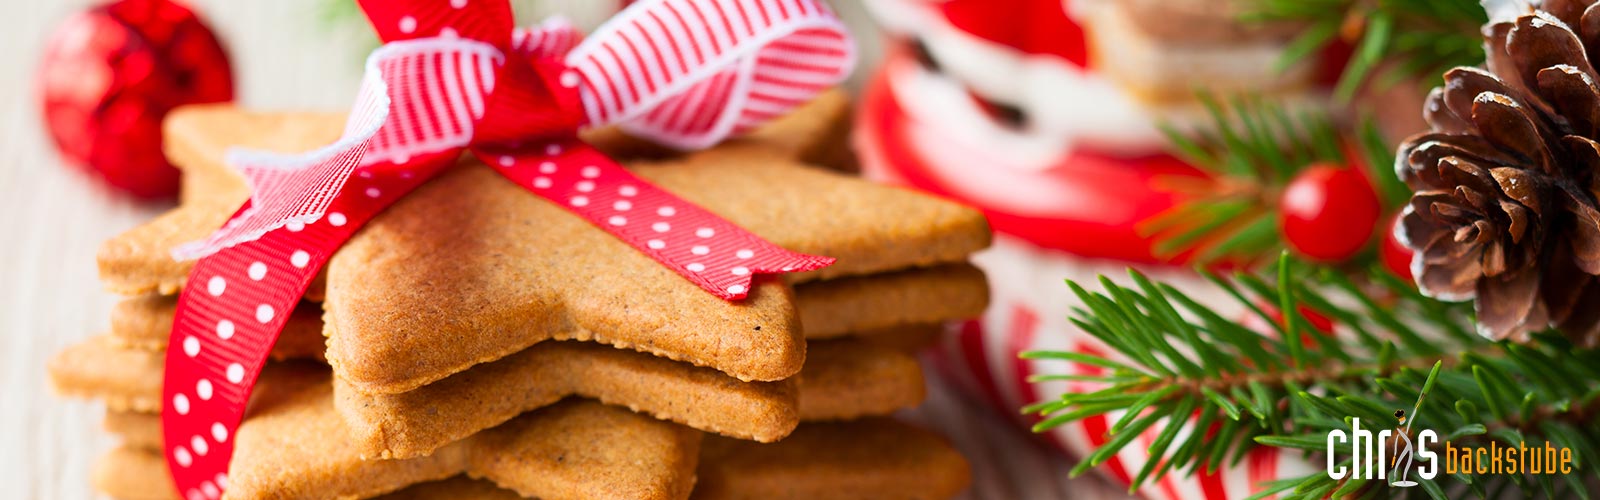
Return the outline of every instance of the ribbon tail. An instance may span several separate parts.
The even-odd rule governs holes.
[[[349,232],[335,231],[330,222],[303,227],[299,232],[279,231],[223,249],[198,261],[180,298],[165,360],[162,413],[164,453],[170,472],[183,499],[217,499],[224,488],[236,433],[256,379],[277,336],[326,259],[342,243]]]
[[[165,362],[163,396],[163,453],[182,499],[217,499],[224,489],[236,433],[257,376],[288,317],[325,261],[366,221],[454,162],[473,135],[473,123],[482,113],[503,56],[494,46],[471,39],[433,39],[389,43],[369,56],[360,94],[339,142],[307,154],[230,153],[230,162],[240,167],[252,189],[251,200],[209,239],[174,249],[178,259],[199,258],[179,301]]]
[[[594,224],[717,296],[727,300],[740,300],[748,295],[754,275],[810,271],[831,265],[835,259],[795,252],[779,247],[719,216],[635,176],[597,150],[573,138],[517,148],[473,147],[473,153],[508,179]]]
[[[441,168],[452,165],[460,150],[447,150],[415,159],[404,169],[388,164],[359,168],[350,181],[351,189],[330,202],[326,216],[311,224],[291,225],[199,258],[179,299],[164,365],[162,416],[165,458],[182,499],[215,499],[226,487],[226,475],[233,450],[233,442],[255,382],[285,323],[326,261],[367,221],[426,181]],[[234,216],[238,218],[250,210],[248,204]]]

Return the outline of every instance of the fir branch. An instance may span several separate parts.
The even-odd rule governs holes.
[[[1283,189],[1307,168],[1332,163],[1362,170],[1377,195],[1384,214],[1391,214],[1410,199],[1411,191],[1393,171],[1395,149],[1385,141],[1374,122],[1368,118],[1347,130],[1318,110],[1293,113],[1258,96],[1237,96],[1224,100],[1208,94],[1198,96],[1212,120],[1204,129],[1187,132],[1164,126],[1173,154],[1211,175],[1209,181],[1173,180],[1163,182],[1166,189],[1190,197],[1180,204],[1139,223],[1136,230],[1155,241],[1153,249],[1158,256],[1173,257],[1188,253],[1190,263],[1205,264],[1227,259],[1247,264],[1283,249],[1278,207]],[[1347,263],[1358,269],[1373,261],[1377,254],[1369,249]],[[1388,220],[1379,220],[1382,231]]]
[[[1243,17],[1253,22],[1282,21],[1306,23],[1303,33],[1292,41],[1281,60],[1284,66],[1295,64],[1335,43],[1350,44],[1352,54],[1336,86],[1335,97],[1347,101],[1386,63],[1394,63],[1377,76],[1379,85],[1386,85],[1402,79],[1419,77],[1427,86],[1436,83],[1438,75],[1452,67],[1477,65],[1485,59],[1479,29],[1488,20],[1477,0],[1252,0],[1253,5]]]
[[[1104,368],[1102,375],[1074,375],[1071,379],[1099,383],[1096,391],[1065,394],[1023,409],[1041,416],[1036,432],[1097,415],[1117,414],[1106,441],[1073,470],[1077,474],[1106,462],[1148,428],[1162,429],[1147,450],[1153,459],[1133,477],[1132,490],[1166,473],[1214,470],[1231,464],[1257,445],[1298,449],[1316,464],[1325,460],[1327,432],[1348,429],[1352,418],[1393,423],[1392,410],[1408,408],[1410,417],[1456,444],[1547,442],[1572,449],[1579,476],[1440,475],[1410,490],[1392,489],[1384,481],[1348,479],[1335,482],[1325,472],[1271,483],[1265,493],[1291,498],[1406,496],[1444,498],[1468,490],[1485,495],[1501,489],[1533,494],[1586,496],[1583,477],[1600,478],[1600,350],[1580,350],[1558,335],[1539,334],[1526,344],[1495,343],[1472,334],[1471,304],[1438,302],[1397,284],[1376,268],[1358,281],[1333,270],[1293,264],[1285,255],[1273,270],[1274,284],[1247,274],[1213,278],[1222,290],[1271,327],[1266,334],[1245,325],[1243,318],[1227,318],[1171,286],[1132,272],[1132,284],[1124,286],[1102,278],[1100,293],[1067,283],[1083,304],[1071,321],[1115,351],[1115,358],[1073,352],[1039,351],[1022,354],[1027,359],[1072,361]],[[1338,335],[1307,329],[1302,306],[1335,319]],[[1350,464],[1347,448],[1333,457],[1335,463]],[[1208,429],[1179,436],[1177,428]]]
[[[1358,161],[1366,168],[1367,176],[1383,201],[1385,207],[1400,207],[1409,201],[1413,192],[1396,174],[1394,170],[1396,147],[1385,140],[1375,121],[1369,117],[1360,120],[1360,124],[1355,131],[1353,141],[1358,145],[1361,156]]]
[[[1293,113],[1256,95],[1242,95],[1225,98],[1203,93],[1197,97],[1211,117],[1208,125],[1196,131],[1184,131],[1163,127],[1174,155],[1212,175],[1213,182],[1170,183],[1169,188],[1190,198],[1184,202],[1139,224],[1138,232],[1155,240],[1154,252],[1167,258],[1193,251],[1193,262],[1205,263],[1228,258],[1247,260],[1274,253],[1283,245],[1277,218],[1278,196],[1285,185],[1306,168],[1320,164],[1347,164],[1356,159],[1346,154],[1357,151],[1326,114],[1310,111]],[[1394,179],[1394,173],[1373,169],[1369,174]],[[1360,153],[1382,154],[1380,150],[1361,148]],[[1395,203],[1404,198],[1383,198]]]

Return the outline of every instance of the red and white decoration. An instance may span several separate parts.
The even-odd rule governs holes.
[[[232,101],[234,89],[228,55],[207,24],[190,8],[171,0],[117,0],[100,4],[70,17],[50,37],[41,58],[36,82],[44,125],[63,158],[98,176],[111,186],[141,199],[172,198],[179,190],[179,174],[162,153],[161,123],[168,110],[181,105]]]
[[[888,55],[864,91],[855,126],[855,144],[867,176],[935,193],[982,208],[998,234],[995,246],[974,259],[987,272],[992,289],[991,307],[982,319],[955,326],[938,359],[946,372],[1004,415],[1016,415],[1019,408],[1065,392],[1093,390],[1081,383],[1028,381],[1033,374],[1090,373],[1095,367],[1060,361],[1018,359],[1019,353],[1035,349],[1112,353],[1067,320],[1077,301],[1062,280],[1092,283],[1099,276],[1122,277],[1131,263],[1197,297],[1219,297],[1204,281],[1173,266],[1183,259],[1157,255],[1137,224],[1183,201],[1158,185],[1175,177],[1203,178],[1203,172],[1164,153],[1156,115],[1097,70],[1089,55],[1094,47],[1080,21],[1097,0],[1019,0],[1002,9],[985,0],[870,0],[868,4],[894,35]],[[1259,482],[1313,472],[1299,457],[1262,447],[1247,457],[1239,468],[1183,476],[1176,473],[1141,487],[1141,497],[1170,500],[1243,498],[1257,491]],[[1081,458],[1109,438],[1104,432],[1121,414],[1110,414],[1062,426],[1039,436],[1068,455]],[[1150,460],[1144,449],[1161,429],[1154,428],[1097,470],[1124,485]],[[1030,426],[1039,419],[1026,415],[1017,423]],[[1226,310],[1227,300],[1213,302]]]
[[[1023,0],[1004,10],[981,0],[875,0],[866,3],[900,39],[891,44],[888,56],[865,90],[856,126],[856,145],[868,177],[934,192],[984,209],[996,231],[1084,256],[1150,263],[1166,262],[1152,253],[1149,240],[1132,226],[1174,205],[1179,199],[1153,185],[1158,176],[1202,176],[1196,169],[1164,153],[1155,114],[1095,69],[1089,60],[1090,39],[1074,17],[1095,4],[1092,0]],[[921,45],[928,58],[921,58],[913,44]]]
[[[218,498],[224,490],[234,435],[255,380],[288,315],[324,262],[364,223],[469,151],[506,178],[580,216],[722,298],[738,301],[748,293],[752,275],[812,270],[831,264],[833,259],[789,252],[638,178],[575,136],[580,127],[613,124],[670,145],[687,148],[708,146],[781,115],[842,80],[853,62],[853,46],[842,24],[827,7],[812,0],[652,0],[636,2],[581,43],[577,31],[560,20],[514,31],[507,0],[362,0],[361,6],[386,44],[369,57],[366,76],[342,138],[333,145],[303,155],[229,154],[252,188],[251,200],[212,237],[173,250],[178,258],[199,258],[180,299],[165,367],[163,422],[167,461],[183,499]]]
[[[1098,374],[1100,367],[1056,360],[1018,360],[1019,353],[1037,350],[1073,351],[1107,355],[1115,352],[1069,322],[1069,311],[1080,305],[1070,293],[1061,293],[1066,278],[1089,285],[1104,275],[1130,287],[1125,262],[1087,259],[1000,234],[994,246],[979,256],[976,263],[986,271],[992,284],[990,309],[982,319],[953,326],[951,336],[938,353],[939,366],[970,393],[1028,427],[1042,419],[1033,415],[1018,416],[1017,409],[1067,392],[1091,392],[1099,388],[1083,382],[1029,381],[1033,375],[1070,373],[1086,375]],[[1154,500],[1214,500],[1244,498],[1260,491],[1261,482],[1314,473],[1322,469],[1293,453],[1269,447],[1258,447],[1243,458],[1238,467],[1186,476],[1177,472],[1147,483],[1137,491],[1140,496]],[[1037,436],[1072,457],[1083,457],[1110,438],[1105,431],[1123,415],[1116,411],[1052,429]],[[1150,459],[1145,450],[1165,427],[1153,426],[1096,471],[1124,486]],[[1218,294],[1206,280],[1177,268],[1149,268],[1150,277],[1172,285],[1194,298],[1214,297]],[[1248,311],[1235,303],[1221,299],[1212,301],[1217,312],[1227,317],[1250,318]]]

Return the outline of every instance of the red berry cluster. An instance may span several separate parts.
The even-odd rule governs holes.
[[[1319,164],[1304,169],[1284,189],[1279,200],[1279,223],[1284,240],[1293,251],[1307,259],[1320,262],[1341,262],[1354,256],[1370,242],[1382,216],[1381,203],[1372,185],[1359,169],[1330,164]],[[1385,231],[1379,247],[1380,257],[1386,266],[1402,278],[1410,279],[1409,264],[1411,254],[1393,236],[1393,216],[1382,226]]]

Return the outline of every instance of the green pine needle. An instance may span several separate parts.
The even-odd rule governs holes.
[[[1071,319],[1114,351],[1108,358],[1055,350],[1023,353],[1028,360],[1080,362],[1109,370],[1100,377],[1059,378],[1103,384],[1096,392],[1064,394],[1024,409],[1043,418],[1033,429],[1039,432],[1094,416],[1119,413],[1103,443],[1072,470],[1077,475],[1105,462],[1147,430],[1161,426],[1147,451],[1153,458],[1133,476],[1133,490],[1166,474],[1187,474],[1235,465],[1250,449],[1266,445],[1296,450],[1314,464],[1324,463],[1329,430],[1347,429],[1352,418],[1382,423],[1397,409],[1406,409],[1420,427],[1432,429],[1457,446],[1549,442],[1572,450],[1579,477],[1542,476],[1510,477],[1466,473],[1421,480],[1417,489],[1391,489],[1384,481],[1332,480],[1324,472],[1262,485],[1265,494],[1291,498],[1456,498],[1469,492],[1487,495],[1499,491],[1556,497],[1588,497],[1585,488],[1600,472],[1600,350],[1576,348],[1559,335],[1537,333],[1529,343],[1492,342],[1475,335],[1456,335],[1471,330],[1471,304],[1439,302],[1412,292],[1391,289],[1372,276],[1353,276],[1281,258],[1272,271],[1276,284],[1245,273],[1228,280],[1208,274],[1227,294],[1272,326],[1262,332],[1219,314],[1166,284],[1132,271],[1131,287],[1101,279],[1099,292],[1068,282],[1085,305]],[[1307,330],[1298,308],[1307,307],[1335,320],[1337,337]],[[1287,315],[1277,321],[1258,304],[1272,304]],[[1177,432],[1178,428],[1215,429],[1211,432]],[[1347,449],[1332,459],[1348,463]]]
[[[1192,199],[1140,225],[1141,233],[1156,240],[1155,253],[1167,257],[1183,256],[1200,264],[1228,259],[1246,263],[1283,249],[1276,208],[1278,194],[1302,169],[1320,162],[1364,166],[1388,213],[1408,200],[1411,193],[1392,172],[1393,152],[1369,118],[1345,131],[1317,112],[1291,112],[1250,95],[1225,99],[1203,93],[1199,96],[1211,119],[1204,129],[1189,134],[1163,126],[1174,154],[1221,180],[1217,185],[1187,193]],[[1487,19],[1477,0],[1249,0],[1245,22],[1292,22],[1305,24],[1301,34],[1287,45],[1280,66],[1285,67],[1313,58],[1333,43],[1347,43],[1352,53],[1335,88],[1335,97],[1347,104],[1363,87],[1381,88],[1409,78],[1433,87],[1449,67],[1479,65],[1484,59],[1479,28]],[[1372,261],[1377,253],[1369,250],[1357,256],[1357,260]]]
[[[1187,254],[1193,262],[1206,263],[1230,258],[1246,261],[1278,252],[1282,247],[1277,204],[1282,190],[1306,168],[1322,164],[1365,166],[1385,207],[1396,207],[1409,197],[1409,191],[1388,168],[1393,164],[1393,153],[1369,122],[1362,131],[1346,133],[1322,112],[1291,112],[1258,96],[1248,95],[1225,98],[1202,92],[1198,97],[1211,119],[1202,129],[1190,133],[1163,126],[1173,154],[1210,174],[1212,181],[1172,181],[1172,189],[1189,199],[1139,224],[1139,232],[1154,239],[1156,254],[1171,257]]]
[[[1306,23],[1300,35],[1291,42],[1281,59],[1280,67],[1286,67],[1313,56],[1334,43],[1344,42],[1354,49],[1336,86],[1335,97],[1348,103],[1365,84],[1384,85],[1408,78],[1416,78],[1429,87],[1437,84],[1444,71],[1452,67],[1477,65],[1484,60],[1480,28],[1488,20],[1477,0],[1251,0],[1250,10],[1244,17],[1246,21],[1283,21]]]

